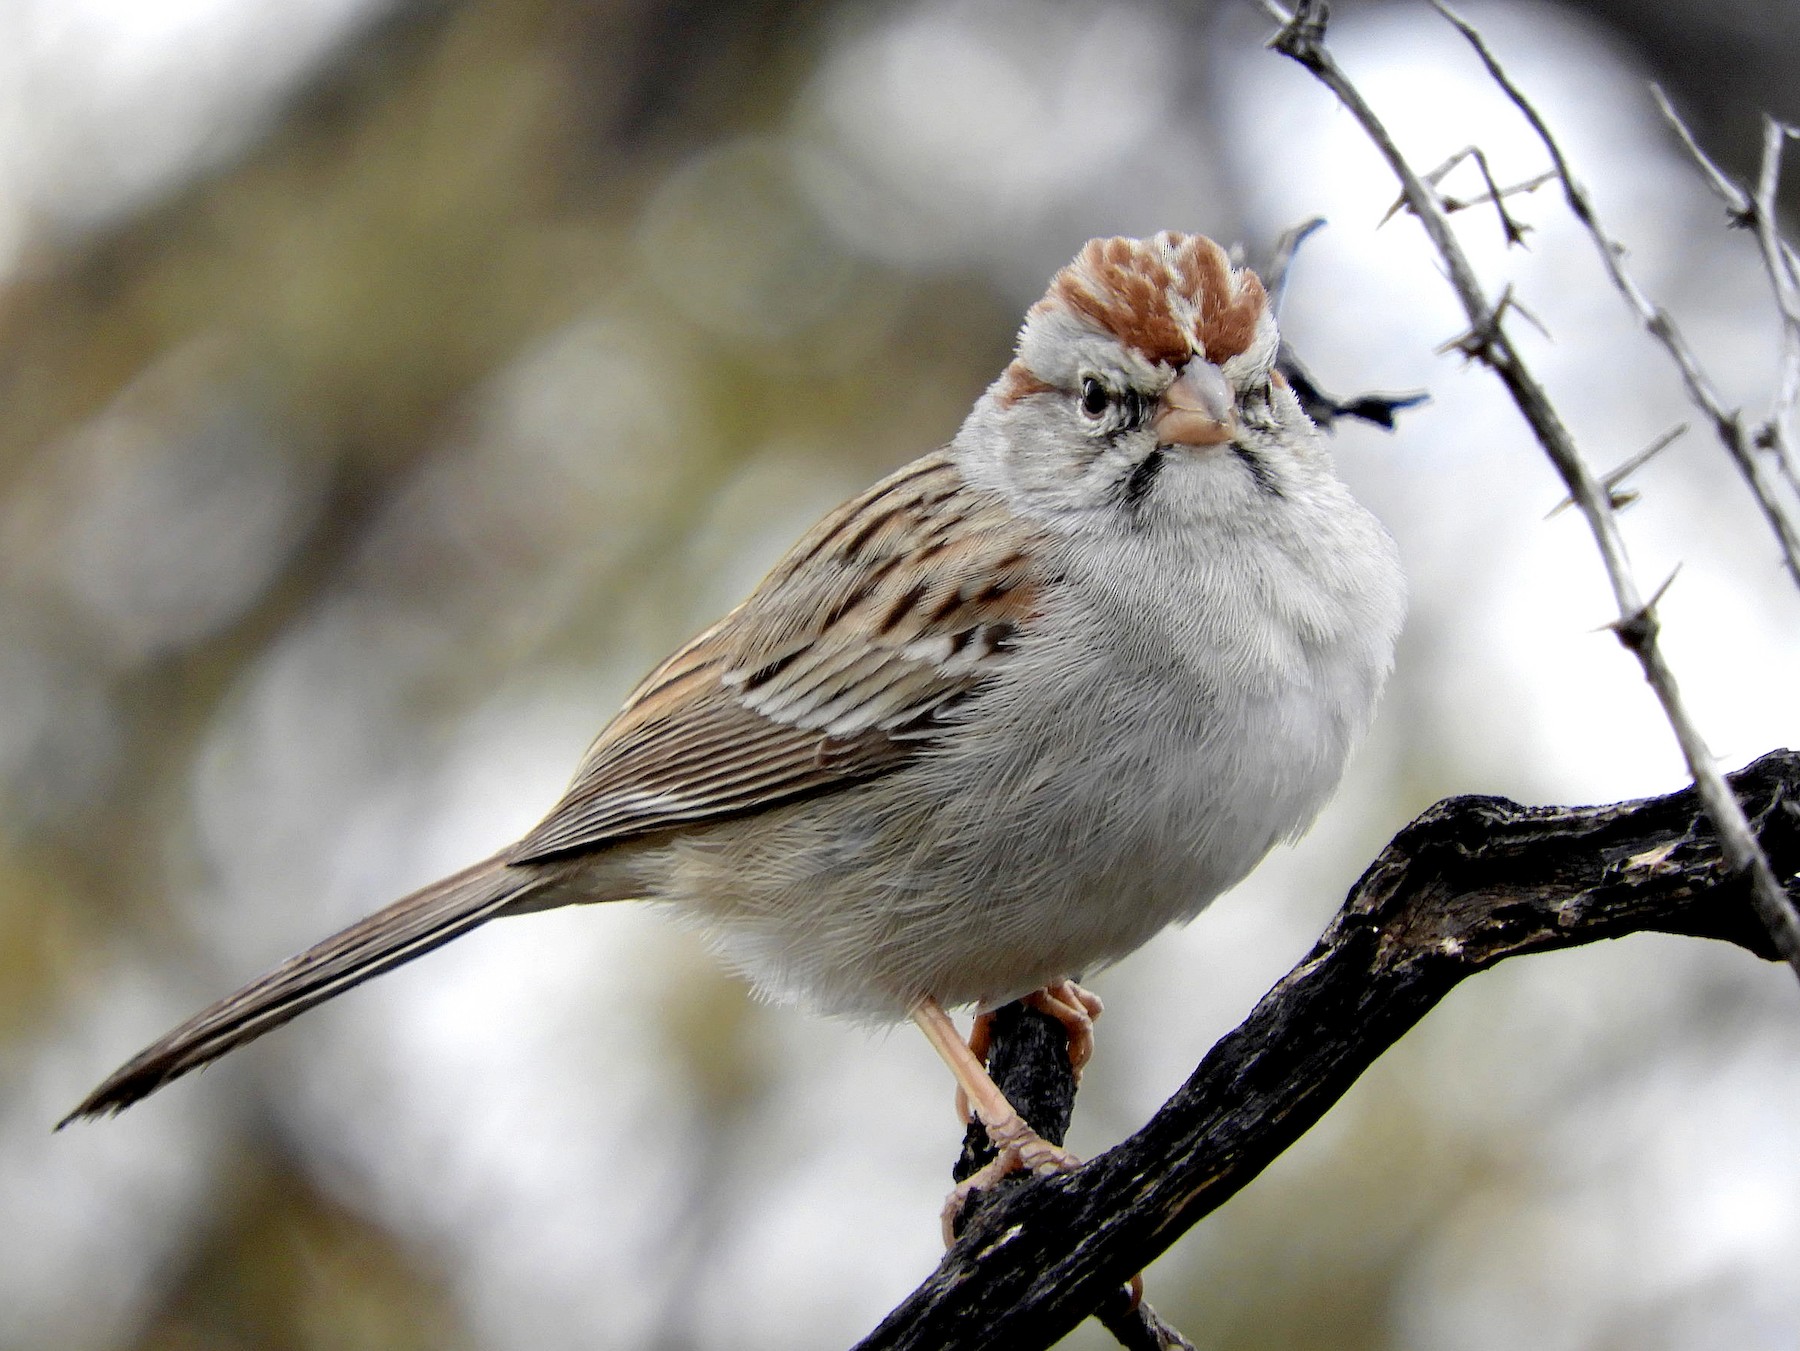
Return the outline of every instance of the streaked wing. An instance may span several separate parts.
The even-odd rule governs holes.
[[[564,800],[508,855],[515,863],[600,846],[622,838],[759,809],[893,769],[925,746],[950,706],[999,667],[1019,630],[1036,613],[1046,581],[1034,532],[990,494],[969,487],[949,460],[935,456],[916,461],[824,519],[779,563],[749,599],[650,674],[592,746]]]

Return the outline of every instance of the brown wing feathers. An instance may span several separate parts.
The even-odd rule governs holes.
[[[996,501],[968,488],[948,460],[932,456],[904,469],[825,519],[780,562],[749,601],[684,648],[644,681],[590,751],[565,799],[509,855],[517,862],[592,848],[616,839],[767,806],[890,769],[915,753],[934,716],[986,677],[1036,603],[1040,580],[1029,569],[1022,525]]]

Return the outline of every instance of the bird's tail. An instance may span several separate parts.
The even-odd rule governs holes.
[[[120,1111],[180,1076],[273,1029],[307,1009],[457,937],[546,886],[554,874],[541,867],[513,867],[496,857],[421,889],[313,946],[181,1024],[119,1068],[57,1125]]]

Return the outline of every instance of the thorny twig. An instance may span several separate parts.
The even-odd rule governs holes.
[[[1736,463],[1778,541],[1791,577],[1800,585],[1800,526],[1781,500],[1779,487],[1772,482],[1737,409],[1728,410],[1668,311],[1652,302],[1624,267],[1625,248],[1601,226],[1590,196],[1574,175],[1559,144],[1539,112],[1501,66],[1480,33],[1442,0],[1429,1],[1468,40],[1492,78],[1531,126],[1550,157],[1571,212],[1591,235],[1611,283],[1675,362],[1692,402],[1708,417],[1725,449]]]
[[[1503,382],[1588,522],[1614,593],[1619,617],[1611,627],[1639,663],[1672,728],[1730,868],[1748,880],[1757,913],[1784,959],[1800,975],[1800,915],[1796,915],[1687,709],[1658,640],[1659,622],[1652,603],[1643,598],[1631,568],[1608,489],[1593,475],[1543,387],[1527,369],[1504,326],[1502,312],[1486,300],[1482,286],[1434,194],[1401,153],[1389,132],[1323,44],[1329,9],[1324,0],[1301,0],[1269,46],[1299,63],[1332,91],[1365,131],[1399,179],[1406,201],[1440,256],[1471,324],[1463,349],[1489,367]],[[1595,235],[1610,276],[1646,315],[1646,324],[1677,357],[1692,395],[1705,408],[1729,446],[1734,435],[1743,453],[1739,461],[1755,483],[1763,477],[1735,415],[1726,413],[1665,314],[1651,305],[1621,268],[1614,245],[1595,225],[1593,209],[1540,116],[1496,63],[1477,32],[1439,0],[1431,1],[1475,46],[1489,72],[1535,128],[1552,157],[1571,209]],[[1800,539],[1789,550],[1781,514],[1766,510],[1800,579]]]
[[[1703,150],[1659,85],[1649,87],[1662,115],[1715,192],[1724,201],[1732,226],[1754,230],[1783,323],[1782,374],[1768,426],[1757,441],[1775,452],[1778,468],[1795,496],[1800,496],[1800,468],[1789,432],[1800,396],[1800,294],[1800,266],[1793,246],[1776,233],[1775,193],[1783,138],[1796,136],[1796,130],[1766,119],[1763,165],[1759,175],[1759,192],[1755,197],[1728,177]]]
[[[1271,307],[1279,322],[1285,301],[1292,264],[1300,246],[1328,224],[1323,216],[1314,216],[1284,231],[1278,238],[1268,265],[1259,271],[1268,292]]]
[[[1660,111],[1717,196],[1724,201],[1732,226],[1754,230],[1783,324],[1784,344],[1780,385],[1771,421],[1791,418],[1800,399],[1800,263],[1793,245],[1778,235],[1775,201],[1784,140],[1800,137],[1800,130],[1765,117],[1763,157],[1754,196],[1724,173],[1705,152],[1661,88],[1654,83],[1649,87]],[[1780,463],[1791,484],[1797,479],[1791,442]]]
[[[1429,402],[1430,396],[1427,391],[1417,390],[1395,393],[1370,392],[1342,398],[1324,390],[1284,338],[1278,348],[1276,367],[1288,381],[1307,416],[1320,427],[1333,429],[1340,420],[1352,418],[1392,431],[1395,427],[1399,413]]]
[[[1531,227],[1513,217],[1505,208],[1504,198],[1532,192],[1556,178],[1555,170],[1549,170],[1504,188],[1497,186],[1484,152],[1472,145],[1459,150],[1434,169],[1422,175],[1422,181],[1439,190],[1439,202],[1447,216],[1492,201],[1495,206],[1508,246],[1520,245]],[[1455,198],[1441,191],[1442,180],[1457,166],[1470,158],[1476,163],[1486,188],[1484,192],[1467,199]],[[1407,206],[1403,194],[1395,200],[1378,224],[1384,225]]]
[[[1782,321],[1782,355],[1778,391],[1768,420],[1757,439],[1774,452],[1791,489],[1800,495],[1800,469],[1797,465],[1791,430],[1796,409],[1800,402],[1800,273],[1792,248],[1780,237],[1777,227],[1777,192],[1781,159],[1786,140],[1800,135],[1796,129],[1765,116],[1763,157],[1756,196],[1756,232],[1760,251]]]

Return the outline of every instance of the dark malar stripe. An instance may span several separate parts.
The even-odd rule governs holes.
[[[1154,449],[1136,464],[1123,484],[1121,490],[1121,505],[1129,513],[1137,513],[1153,486],[1156,478],[1165,465],[1165,455],[1160,449]]]
[[[1257,487],[1263,493],[1278,497],[1282,496],[1280,489],[1269,466],[1258,453],[1234,441],[1231,448],[1237,457],[1246,464]]]

